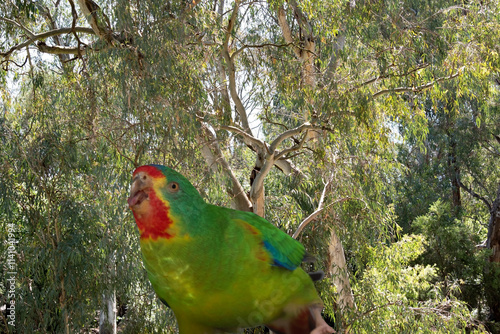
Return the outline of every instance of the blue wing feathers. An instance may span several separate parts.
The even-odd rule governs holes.
[[[298,265],[296,265],[289,260],[284,254],[279,252],[276,248],[274,248],[270,242],[264,241],[263,243],[265,247],[270,253],[273,259],[274,265],[276,266],[283,267],[287,269],[292,271],[296,269]]]

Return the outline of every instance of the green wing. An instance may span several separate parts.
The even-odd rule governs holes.
[[[294,271],[308,255],[305,250],[304,246],[299,242],[263,218],[253,213],[234,210],[231,210],[229,215],[232,220],[246,225],[247,229],[260,238],[262,242],[260,246],[265,248],[270,253],[272,260],[270,264]]]

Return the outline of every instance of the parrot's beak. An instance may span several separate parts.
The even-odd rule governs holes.
[[[152,179],[149,175],[144,172],[140,172],[133,177],[130,193],[128,200],[129,207],[133,210],[139,208],[140,204],[146,200],[150,200],[148,194],[153,185]]]

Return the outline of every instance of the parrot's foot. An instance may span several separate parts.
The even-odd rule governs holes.
[[[311,331],[311,334],[324,334],[335,333],[335,330],[327,324],[321,315],[322,306],[313,306],[311,308],[310,306],[310,311],[313,316],[316,325],[313,331]]]

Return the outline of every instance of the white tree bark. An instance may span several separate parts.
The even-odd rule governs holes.
[[[329,246],[329,269],[333,284],[336,288],[338,296],[338,304],[341,311],[345,310],[348,308],[355,308],[354,298],[349,280],[347,266],[343,247],[334,229],[332,227]]]
[[[286,12],[283,6],[278,7],[277,15],[278,23],[281,29],[285,41],[292,46],[295,56],[300,62],[302,65],[301,70],[302,82],[303,86],[311,89],[315,89],[317,85],[317,72],[314,64],[316,59],[315,46],[315,39],[312,28],[307,19],[298,6],[295,0],[289,0],[289,6],[293,11],[294,17],[301,28],[301,36],[294,36],[287,20]],[[310,131],[306,137],[306,140],[314,140],[319,137],[320,131],[314,130],[316,131]],[[314,122],[315,115],[310,115],[306,112],[303,119],[307,122]],[[315,101],[309,100],[308,104],[313,105]]]
[[[116,318],[117,314],[116,307],[116,293],[114,290],[108,294],[103,294],[103,309],[100,310],[99,331],[100,334],[117,334],[117,323]]]
[[[117,313],[116,296],[116,292],[114,288],[103,293],[103,302],[102,307],[100,311],[99,332],[101,334],[117,334]],[[115,252],[112,252],[108,257],[108,262],[106,270],[104,272],[109,275],[108,284],[111,284],[111,280],[115,277],[116,273],[115,264]]]
[[[252,205],[245,192],[244,189],[234,174],[229,164],[224,157],[218,144],[214,133],[208,128],[206,124],[201,123],[201,132],[198,136],[198,140],[202,145],[201,153],[210,168],[216,173],[218,173],[218,166],[220,166],[225,174],[229,179],[226,185],[227,192],[232,196],[232,208],[244,211],[251,211]]]

